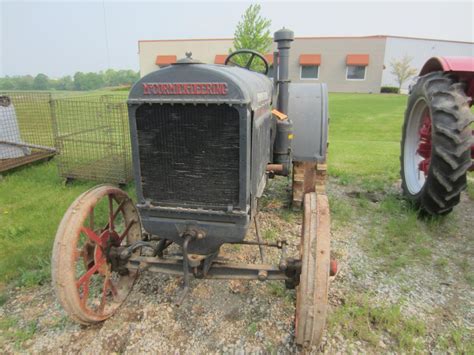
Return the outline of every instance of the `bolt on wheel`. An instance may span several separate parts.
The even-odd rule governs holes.
[[[125,192],[115,187],[104,185],[92,189],[79,196],[69,208],[60,223],[55,239],[52,258],[52,273],[53,285],[60,303],[69,315],[78,322],[84,324],[89,324],[102,321],[110,317],[124,301],[131,289],[137,274],[129,272],[125,269],[113,270],[110,256],[110,252],[112,248],[130,244],[141,239],[141,228],[138,214],[132,201]]]

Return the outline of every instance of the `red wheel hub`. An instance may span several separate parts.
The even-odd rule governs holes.
[[[421,126],[419,130],[419,142],[417,152],[423,159],[419,162],[418,166],[419,170],[423,172],[425,176],[428,174],[431,159],[432,143],[432,122],[429,110],[430,109],[426,108],[423,114]]]

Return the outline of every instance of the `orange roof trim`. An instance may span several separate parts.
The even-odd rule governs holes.
[[[346,64],[348,65],[367,66],[369,65],[369,55],[367,54],[348,54],[346,58]]]
[[[214,64],[219,64],[223,65],[225,63],[225,59],[226,59],[228,55],[226,54],[219,54],[215,56]]]
[[[158,55],[156,58],[155,64],[160,66],[169,65],[175,63],[176,63],[177,57],[176,55]]]
[[[299,58],[299,62],[301,66],[320,65],[321,63],[321,55],[319,54],[301,54]]]

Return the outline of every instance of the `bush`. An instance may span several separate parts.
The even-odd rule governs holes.
[[[399,89],[398,87],[386,86],[382,86],[380,92],[383,93],[393,93],[397,94],[399,93]]]

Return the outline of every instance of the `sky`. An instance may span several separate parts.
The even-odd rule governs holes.
[[[175,1],[171,2],[151,1],[22,1],[0,0],[0,77],[43,73],[54,78],[66,75],[72,75],[77,71],[100,71],[109,68],[138,70],[138,40],[149,39],[225,38],[231,38],[244,10],[253,2],[239,2],[222,0],[217,2],[193,1],[189,2]],[[473,1],[457,2],[456,1],[398,1],[260,1],[263,16],[272,20],[271,31],[275,31],[284,26],[293,30],[296,36],[325,36],[394,35],[431,38],[474,42]]]

